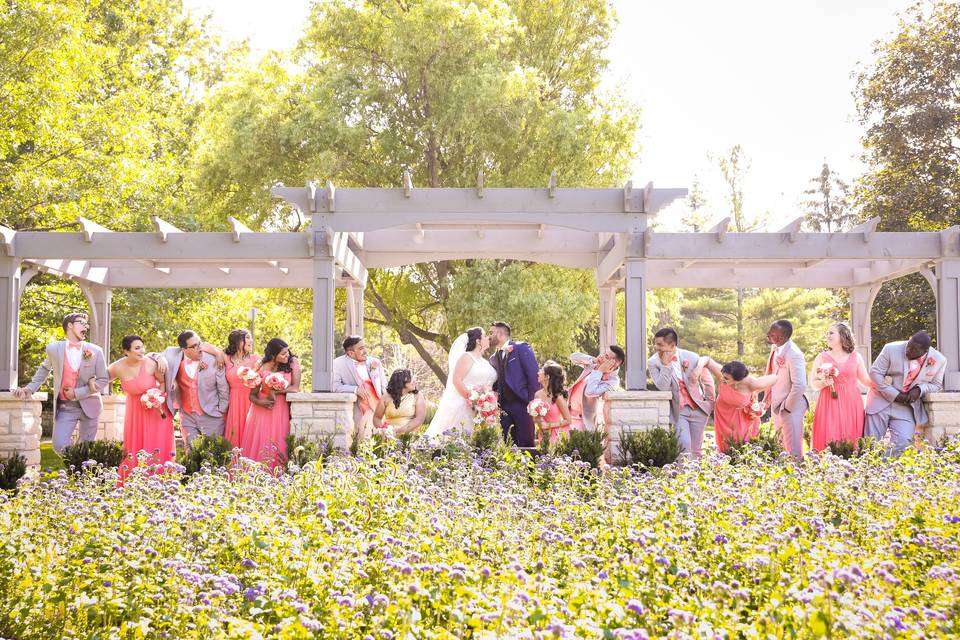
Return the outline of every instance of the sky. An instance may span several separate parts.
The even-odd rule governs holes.
[[[642,0],[612,0],[620,21],[607,51],[611,63],[603,81],[606,88],[620,90],[641,108],[640,152],[632,172],[634,184],[689,188],[697,178],[703,186],[709,216],[718,220],[729,213],[726,192],[714,159],[739,143],[750,162],[744,189],[746,215],[767,216],[769,228],[780,228],[802,213],[801,196],[825,161],[849,184],[864,170],[860,157],[863,128],[856,118],[854,71],[873,60],[873,44],[890,36],[897,27],[898,16],[913,0],[808,0],[800,2],[677,0],[653,2]],[[212,24],[231,40],[248,39],[254,51],[289,48],[296,42],[309,12],[310,0],[185,0],[192,12],[211,15]],[[674,228],[683,212],[683,204],[660,213],[658,226]]]

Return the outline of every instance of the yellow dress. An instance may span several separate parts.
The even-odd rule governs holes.
[[[412,393],[407,393],[401,397],[401,402],[399,407],[396,406],[392,398],[388,397],[384,414],[383,420],[389,424],[391,430],[394,431],[401,429],[414,418],[416,411],[416,403],[417,395]]]

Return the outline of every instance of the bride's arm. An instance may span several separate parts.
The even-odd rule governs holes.
[[[465,353],[460,358],[457,363],[451,380],[454,387],[464,400],[469,398],[470,392],[464,384],[463,380],[469,372],[473,364],[473,359],[469,354]]]

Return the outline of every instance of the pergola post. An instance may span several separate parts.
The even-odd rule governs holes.
[[[312,345],[312,387],[314,391],[327,392],[331,391],[331,372],[334,355],[333,339],[334,327],[334,297],[336,281],[335,259],[332,255],[325,230],[311,230],[314,235],[313,244],[315,252],[313,259],[313,310]]]
[[[601,286],[599,289],[600,323],[599,334],[599,346],[601,353],[605,350],[612,344],[616,344],[617,332],[616,322],[617,310],[617,288],[610,286]]]
[[[646,390],[646,303],[645,299],[646,289],[645,283],[646,265],[642,258],[628,257],[625,262],[625,291],[626,367],[626,390]]]
[[[345,331],[346,335],[356,335],[363,336],[364,330],[364,287],[360,285],[352,283],[348,283],[345,288],[346,294],[346,318]]]
[[[20,279],[20,259],[15,257],[0,257],[0,391],[10,391],[16,389],[18,385],[18,349],[19,327]]]
[[[857,345],[856,350],[862,357],[865,364],[869,369],[872,362],[871,351],[872,332],[871,327],[871,315],[873,303],[881,288],[880,284],[853,287],[848,290],[850,309],[851,325]]]
[[[90,326],[91,332],[90,341],[98,345],[103,349],[106,359],[110,362],[110,348],[112,313],[112,289],[104,286],[92,284],[81,285],[82,290],[90,305],[91,311]]]
[[[937,347],[947,359],[947,367],[944,380],[944,391],[960,391],[960,258],[940,261],[936,267],[936,273],[938,286],[937,305],[938,326],[937,331]]]

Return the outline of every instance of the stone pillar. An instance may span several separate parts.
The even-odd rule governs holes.
[[[660,391],[616,391],[607,394],[606,401],[609,405],[609,423],[607,427],[608,440],[607,445],[612,461],[616,462],[620,461],[619,443],[624,435],[631,432],[651,429],[658,426],[670,427],[670,407],[671,393]]]
[[[944,391],[960,391],[960,259],[945,259],[936,265],[937,286],[937,316],[938,320],[937,349],[945,356],[947,361],[944,382]]]
[[[625,262],[625,290],[626,360],[626,390],[646,390],[646,337],[645,262],[641,259],[628,257]]]
[[[25,401],[15,397],[11,392],[3,391],[0,395],[0,458],[6,458],[17,452],[25,456],[28,465],[40,465],[41,409],[41,403],[47,399],[47,394],[40,392],[34,394],[30,399]]]
[[[613,287],[599,287],[600,320],[599,341],[599,348],[601,352],[605,351],[609,346],[616,343],[617,339],[617,328],[616,323],[617,317],[617,288]]]
[[[871,346],[872,335],[871,328],[871,314],[874,301],[881,288],[880,284],[855,287],[848,289],[850,308],[851,327],[857,344],[857,351],[862,357],[868,369],[872,363]]]
[[[923,428],[923,437],[932,444],[937,444],[945,437],[960,436],[960,393],[953,392],[932,393],[924,397],[923,402],[928,414],[929,423]]]
[[[13,257],[0,257],[0,391],[9,391],[18,388],[18,349],[19,327],[20,277],[20,259]]]
[[[112,316],[112,288],[94,284],[82,284],[81,288],[90,306],[91,311],[90,320],[90,341],[98,345],[103,349],[107,363],[111,362],[110,353],[111,328]]]
[[[363,336],[364,324],[364,287],[354,283],[348,283],[345,288],[346,294],[346,317],[345,334]]]
[[[100,415],[98,422],[97,440],[123,440],[126,403],[126,395],[121,395],[113,396],[102,396],[103,404],[103,409]]]
[[[293,435],[321,443],[330,437],[333,441],[333,445],[338,449],[345,451],[351,447],[354,429],[353,412],[355,395],[351,393],[301,393],[288,394],[287,398],[290,403],[290,428]]]
[[[313,283],[312,386],[314,391],[327,392],[331,390],[331,371],[334,354],[333,340],[334,324],[335,265],[324,230],[313,230],[314,238]]]

